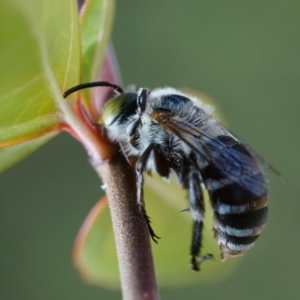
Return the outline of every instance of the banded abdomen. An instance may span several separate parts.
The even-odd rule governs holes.
[[[258,237],[266,221],[267,215],[267,192],[266,181],[258,164],[248,151],[245,146],[229,136],[219,136],[213,141],[207,143],[205,148],[210,154],[211,158],[201,171],[210,199],[214,212],[214,228],[222,253],[222,260],[241,254],[250,248]]]

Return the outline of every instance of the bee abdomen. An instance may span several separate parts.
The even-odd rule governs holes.
[[[265,183],[264,181],[260,181],[261,185],[261,195],[257,195],[248,190],[247,188],[240,185],[239,180],[210,192],[211,201],[214,210],[215,220],[214,228],[216,232],[218,241],[222,252],[222,259],[224,260],[241,254],[253,246],[255,241],[258,237],[262,230],[267,218],[267,195]],[[256,177],[260,175],[257,173]]]
[[[265,189],[261,196],[257,196],[235,182],[210,193],[215,215],[215,223],[214,228],[216,232],[218,241],[222,252],[222,259],[224,260],[230,257],[236,256],[243,253],[253,246],[255,241],[258,237],[262,230],[267,218],[267,195]],[[230,191],[232,192],[228,194],[223,191]],[[224,194],[224,199],[222,196],[222,191]],[[230,194],[231,194],[231,202],[230,199]]]
[[[258,234],[257,230],[262,227],[265,223],[267,218],[267,207],[265,207],[260,209],[248,212],[241,213],[237,214],[220,214],[217,212],[215,212],[215,220],[218,228],[226,232],[231,235],[236,236],[247,236],[255,234]]]
[[[221,248],[222,254],[222,259],[224,260],[230,257],[236,256],[243,253],[253,246],[255,241],[258,237],[262,230],[267,218],[267,206],[259,209],[242,213],[236,214],[220,214],[217,212],[215,212],[215,226],[214,226],[217,236],[218,242]]]

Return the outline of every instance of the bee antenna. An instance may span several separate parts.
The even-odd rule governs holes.
[[[69,96],[71,94],[79,90],[87,88],[97,87],[101,86],[106,87],[110,87],[114,89],[116,91],[122,94],[124,93],[123,89],[120,86],[103,81],[99,81],[97,82],[93,82],[80,84],[71,88],[64,92],[63,97],[65,98]]]

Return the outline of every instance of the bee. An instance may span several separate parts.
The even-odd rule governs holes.
[[[189,193],[189,210],[192,216],[193,222],[192,242],[190,251],[192,268],[195,272],[200,270],[200,265],[204,260],[214,257],[210,254],[200,255],[202,242],[203,219],[205,211],[203,195],[203,189],[207,190],[214,215],[214,232],[221,250],[221,256],[222,260],[240,255],[252,247],[262,230],[267,218],[268,207],[267,186],[262,167],[268,168],[278,175],[281,175],[245,142],[234,135],[217,119],[212,116],[213,108],[196,98],[169,87],[150,90],[146,88],[141,88],[136,92],[124,92],[119,86],[106,82],[93,82],[76,86],[64,93],[64,97],[80,89],[98,86],[112,87],[117,95],[104,104],[101,120],[111,141],[117,142],[127,158],[138,157],[135,167],[137,176],[137,201],[145,217],[151,237],[156,243],[158,238],[151,227],[143,202],[143,172],[157,172],[163,179],[168,179],[172,173],[176,174],[181,185]]]

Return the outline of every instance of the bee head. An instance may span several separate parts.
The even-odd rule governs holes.
[[[114,98],[107,101],[104,105],[101,117],[99,119],[96,124],[102,124],[107,128],[116,123],[118,124],[122,124],[127,121],[127,119],[136,114],[137,110],[137,93],[123,93]]]

